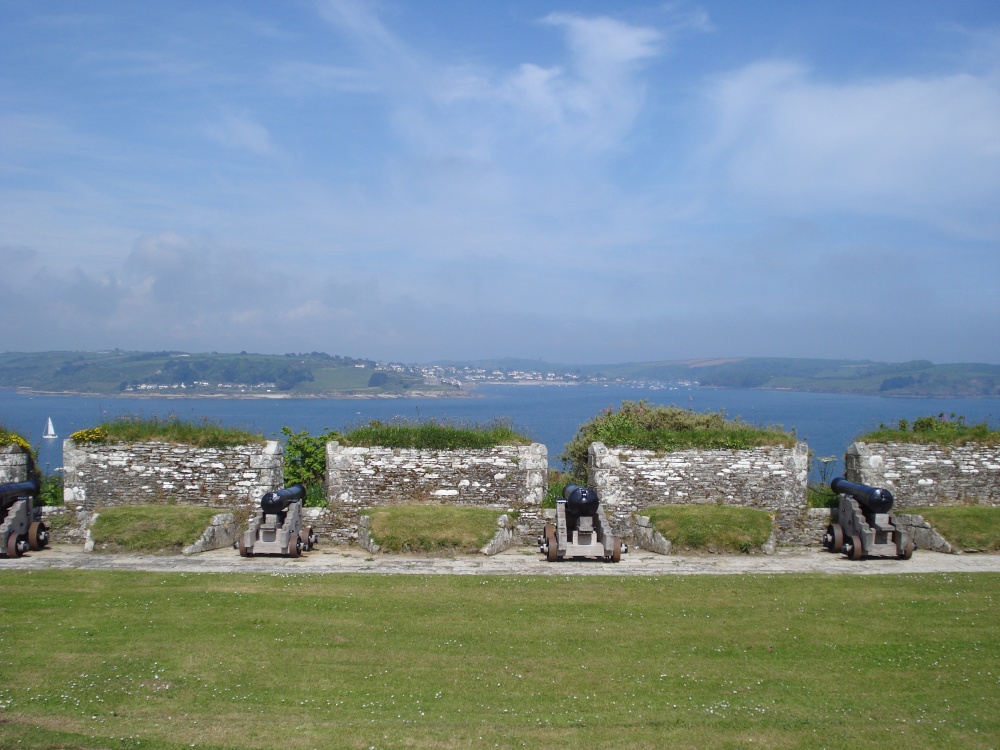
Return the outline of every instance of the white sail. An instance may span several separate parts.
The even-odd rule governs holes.
[[[55,431],[53,423],[51,418],[48,418],[46,427],[42,438],[56,438],[58,437]]]

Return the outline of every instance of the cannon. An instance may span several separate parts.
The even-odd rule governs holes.
[[[619,562],[622,554],[628,552],[628,547],[621,539],[613,534],[597,494],[593,488],[568,483],[563,490],[563,498],[557,501],[555,524],[546,524],[543,535],[538,537],[539,550],[550,562],[575,557],[594,557],[615,563]]]
[[[255,554],[281,554],[295,558],[300,556],[302,551],[310,551],[318,540],[311,527],[304,527],[302,523],[302,503],[306,493],[304,485],[298,483],[289,487],[267,493],[261,498],[260,508],[255,517],[251,519],[247,531],[240,535],[237,544],[240,555],[244,557],[251,557]]]
[[[36,480],[30,480],[25,482],[1,484],[0,491],[0,553],[10,558],[20,557],[28,550],[38,551],[48,545],[49,533],[45,524],[40,518],[40,509],[36,510],[32,501],[40,493],[40,483]]]
[[[866,556],[894,556],[905,560],[910,558],[916,546],[908,534],[894,523],[891,509],[895,498],[889,490],[851,482],[837,476],[830,484],[832,490],[840,495],[838,523],[829,525],[823,537],[823,545],[831,552],[844,554],[854,561]]]

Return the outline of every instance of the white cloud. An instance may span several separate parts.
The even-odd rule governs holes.
[[[818,82],[805,67],[790,62],[774,61],[753,64],[715,81],[709,92],[716,137],[706,152],[733,189],[759,200],[786,206],[792,210],[853,211],[925,218],[928,211],[943,220],[957,210],[963,215],[978,215],[985,210],[993,212],[1000,198],[1000,76],[958,74],[919,78],[903,77],[837,84]]]
[[[260,155],[270,155],[273,150],[270,135],[266,127],[257,122],[245,114],[229,114],[213,122],[208,123],[205,127],[205,133],[212,140],[227,148],[247,151]]]

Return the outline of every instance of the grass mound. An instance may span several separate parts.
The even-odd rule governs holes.
[[[195,542],[210,523],[213,516],[221,510],[208,508],[170,505],[166,506],[127,506],[102,510],[92,528],[91,533],[95,543],[95,551],[112,552],[134,552],[164,554],[175,554]]]
[[[477,552],[492,539],[497,529],[497,520],[502,512],[494,509],[423,505],[396,505],[371,510],[371,536],[384,552],[416,552],[436,554]]]
[[[348,432],[343,440],[346,445],[361,447],[378,447],[444,450],[493,448],[502,445],[530,445],[530,439],[516,431],[508,421],[498,419],[488,423],[457,423],[430,421],[424,422],[413,422],[405,420],[394,420],[390,422],[375,420]]]
[[[947,446],[960,446],[972,443],[994,446],[1000,445],[1000,431],[990,430],[986,423],[967,425],[964,416],[948,415],[941,413],[937,417],[929,416],[915,419],[911,425],[906,419],[899,420],[896,427],[891,427],[881,424],[878,430],[859,436],[858,440],[864,442],[925,444]]]
[[[244,445],[262,444],[266,442],[263,434],[238,428],[227,427],[207,419],[197,422],[187,421],[174,416],[164,418],[156,417],[125,416],[74,433],[69,437],[77,443],[103,444],[108,443],[130,443],[158,441],[188,445],[204,448],[222,448]]]
[[[938,507],[918,508],[901,512],[920,514],[927,521],[949,542],[960,549],[993,552],[1000,551],[1000,507],[955,506],[953,507]]]
[[[770,514],[763,510],[715,505],[699,505],[695,506],[658,506],[645,509],[642,514],[649,517],[654,528],[672,543],[674,549],[692,551],[720,553],[733,552],[751,553],[758,550],[770,539],[773,523]]]
[[[576,435],[566,446],[561,458],[570,468],[571,473],[580,480],[586,477],[589,444],[598,441],[610,446],[669,452],[690,449],[718,449],[743,450],[766,445],[779,445],[789,447],[795,445],[795,436],[776,426],[758,427],[736,419],[727,418],[723,412],[696,412],[674,406],[651,405],[644,400],[639,402],[624,401],[617,412],[611,406],[580,427]]]

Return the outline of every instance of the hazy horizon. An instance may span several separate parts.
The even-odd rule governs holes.
[[[994,1],[879,0],[789,4],[778,0],[646,3],[599,0],[462,2],[455,0],[172,1],[140,3],[0,0],[0,300],[0,350],[322,351],[383,361],[420,362],[514,358],[593,364],[683,360],[715,356],[1000,363],[1000,5]]]

